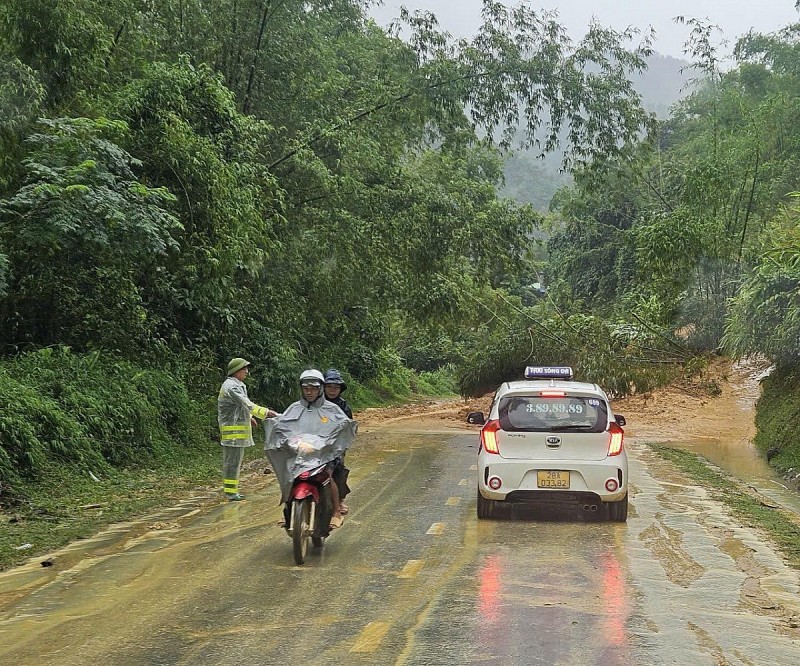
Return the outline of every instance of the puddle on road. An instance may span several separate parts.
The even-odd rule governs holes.
[[[800,514],[800,494],[779,476],[767,463],[751,441],[755,434],[754,416],[756,403],[761,393],[760,382],[770,371],[764,362],[757,359],[736,362],[720,375],[721,391],[719,396],[695,396],[676,390],[665,389],[656,408],[647,408],[647,400],[633,398],[619,405],[622,411],[628,411],[628,421],[631,426],[631,441],[652,442],[701,455],[726,472],[752,486],[766,497]]]

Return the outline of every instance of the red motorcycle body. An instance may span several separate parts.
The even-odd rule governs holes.
[[[290,496],[293,501],[305,499],[307,497],[312,496],[314,503],[319,503],[320,497],[319,486],[313,483],[309,480],[298,479],[292,487]]]

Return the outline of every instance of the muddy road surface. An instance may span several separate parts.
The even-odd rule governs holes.
[[[53,566],[41,567],[41,558],[0,575],[0,664],[226,664],[253,665],[313,662],[324,664],[800,664],[800,579],[754,528],[737,523],[708,491],[685,478],[636,436],[628,440],[632,484],[629,523],[610,523],[579,510],[564,510],[555,515],[515,514],[511,520],[478,521],[475,514],[477,433],[449,418],[431,415],[391,420],[364,429],[348,457],[353,489],[347,521],[302,568],[293,564],[291,541],[278,525],[281,516],[276,484],[265,476],[246,502],[217,504],[202,495],[142,521],[117,526],[52,555]]]

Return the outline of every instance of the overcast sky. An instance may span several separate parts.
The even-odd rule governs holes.
[[[681,58],[688,33],[687,27],[675,24],[673,18],[682,15],[688,18],[707,18],[722,29],[721,39],[729,40],[731,48],[735,39],[753,28],[759,32],[773,32],[800,19],[800,15],[794,7],[796,0],[536,0],[528,3],[531,7],[557,10],[562,23],[573,39],[579,39],[585,32],[586,27],[594,16],[604,25],[619,29],[634,26],[644,29],[652,25],[656,32],[655,50],[663,54]],[[371,12],[379,24],[385,25],[399,14],[399,7],[404,5],[411,9],[425,9],[433,12],[444,29],[459,37],[472,35],[480,23],[481,0],[384,0],[384,6],[376,8]],[[505,5],[519,4],[514,0],[506,0]]]

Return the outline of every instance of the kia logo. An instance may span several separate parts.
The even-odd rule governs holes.
[[[547,444],[554,444],[552,445],[558,444],[561,442],[561,438],[557,436],[550,436],[546,439]]]

